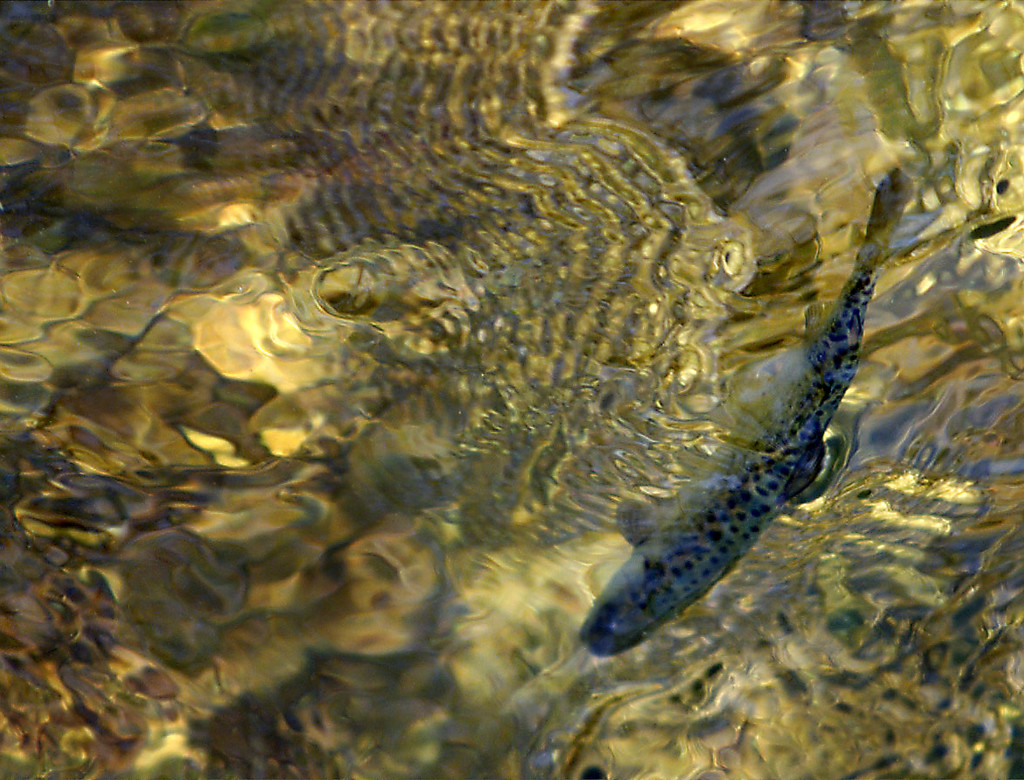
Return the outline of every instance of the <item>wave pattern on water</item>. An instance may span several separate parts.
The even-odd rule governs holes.
[[[936,777],[1022,774],[1020,536],[1022,300],[1021,11],[1015,5],[904,3],[696,2],[58,2],[0,6],[0,559],[0,774],[179,776]],[[578,645],[577,630],[595,595],[629,550],[614,522],[620,503],[660,502],[728,465],[735,438],[715,413],[733,371],[801,342],[808,306],[833,300],[848,275],[877,179],[898,161],[918,189],[869,312],[862,366],[828,434],[834,463],[714,590],[632,652],[598,663]]]

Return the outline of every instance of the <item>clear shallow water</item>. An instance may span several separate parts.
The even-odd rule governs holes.
[[[4,540],[0,584],[3,774],[210,776],[902,777],[1011,776],[1024,772],[1020,695],[1020,559],[1021,292],[1020,11],[1000,4],[733,4],[141,4],[13,3],[0,10],[0,297],[0,395]],[[869,312],[861,369],[832,427],[840,464],[768,529],[750,554],[703,599],[632,652],[597,662],[580,647],[576,633],[596,593],[629,552],[613,521],[620,502],[670,495],[714,460],[726,431],[713,422],[725,380],[737,367],[800,342],[807,305],[833,300],[848,274],[877,179],[898,162],[918,189]]]

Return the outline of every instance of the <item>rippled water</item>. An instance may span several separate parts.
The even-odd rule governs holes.
[[[1024,244],[1017,214],[1024,202],[1024,9],[1005,3],[602,2],[487,3],[61,2],[0,5],[0,710],[0,776],[745,777],[991,777],[1024,775],[1024,533],[1020,532],[1024,430]],[[851,269],[877,180],[898,163],[916,188],[869,312],[861,366],[828,435],[834,463],[705,597],[631,652],[595,660],[577,638],[593,599],[630,550],[614,522],[619,504],[672,496],[715,460],[724,383],[736,368],[801,342],[807,308],[834,300]]]

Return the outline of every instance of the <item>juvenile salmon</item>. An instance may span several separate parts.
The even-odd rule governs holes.
[[[899,169],[892,170],[878,186],[865,235],[852,272],[835,304],[803,345],[771,359],[767,371],[773,381],[740,388],[727,415],[753,423],[759,432],[726,473],[713,475],[696,491],[688,491],[670,509],[668,522],[647,523],[628,516],[645,511],[639,504],[620,507],[620,524],[635,550],[597,599],[581,630],[581,639],[594,655],[613,655],[639,644],[653,631],[703,595],[738,562],[784,505],[812,481],[823,457],[823,435],[857,371],[865,310],[872,296],[878,271],[886,255],[889,237],[911,194],[910,181]]]

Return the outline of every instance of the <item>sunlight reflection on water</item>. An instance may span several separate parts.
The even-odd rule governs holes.
[[[1020,454],[1024,433],[1021,207],[1022,12],[1007,3],[732,3],[469,3],[61,2],[9,2],[0,11],[0,515],[1,775],[171,776],[938,777],[1022,775]],[[615,523],[617,508],[681,495],[695,475],[723,468],[723,430],[714,412],[735,369],[800,343],[812,304],[834,300],[850,272],[877,180],[898,162],[917,189],[869,309],[861,367],[829,432],[837,461],[715,588],[636,649],[604,661],[590,657],[576,635],[594,597],[630,551]]]

